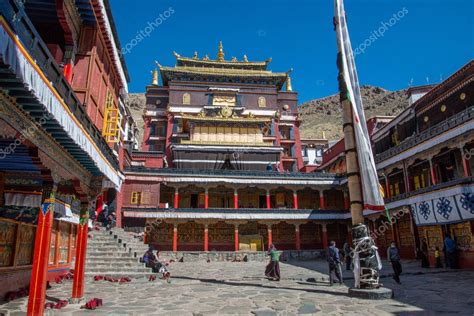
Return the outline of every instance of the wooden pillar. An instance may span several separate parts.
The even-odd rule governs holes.
[[[430,170],[431,182],[431,184],[434,185],[437,183],[436,174],[433,163],[432,159],[434,158],[432,157],[430,157],[428,158]]]
[[[177,187],[175,188],[174,199],[174,203],[173,207],[176,209],[179,208],[179,188]]]
[[[48,264],[50,251],[51,233],[53,221],[54,205],[54,199],[46,199],[42,205],[38,217],[38,223],[36,231],[34,254],[30,280],[27,314],[32,316],[43,315],[44,311],[47,277]]]
[[[239,224],[234,224],[235,229],[234,230],[234,247],[235,251],[239,251]]]
[[[406,166],[405,161],[403,161],[402,164],[404,180],[405,188],[405,192],[410,192],[410,181],[408,172],[408,168]]]
[[[234,189],[234,209],[238,209],[239,208],[238,203],[238,189]]]
[[[390,183],[388,177],[389,176],[384,174],[385,184],[386,191],[385,194],[385,198],[387,198],[387,199],[391,197],[390,187]]]
[[[84,297],[84,278],[86,255],[88,236],[89,203],[81,205],[80,217],[80,221],[77,228],[76,245],[75,251],[76,249],[75,263],[73,279],[73,285],[71,301],[73,303],[78,303],[82,301]]]
[[[208,250],[208,224],[205,224],[204,227],[204,251],[207,252]]]
[[[268,242],[268,249],[269,249],[273,242],[272,239],[272,223],[268,223],[270,224],[267,224]]]
[[[325,209],[325,203],[324,194],[324,190],[320,190],[319,193],[320,207],[318,208],[322,209]]]
[[[272,208],[271,207],[270,191],[268,189],[266,192],[266,208],[268,209]]]
[[[208,209],[209,203],[209,193],[208,188],[205,188],[204,204],[204,208],[207,209]]]
[[[461,158],[463,167],[463,176],[465,177],[469,177],[470,175],[469,161],[468,161],[466,153],[464,150],[464,145],[460,145],[459,148],[461,154]]]
[[[172,243],[173,252],[177,252],[178,248],[178,224],[176,223],[174,223],[173,230],[173,245]]]
[[[296,250],[301,250],[300,232],[300,223],[295,223],[295,242]]]
[[[327,224],[325,223],[323,223],[321,224],[322,228],[322,239],[323,247],[324,249],[328,248],[328,239],[327,228]]]
[[[293,192],[294,208],[294,209],[298,209],[298,197],[297,190],[294,190]]]
[[[349,195],[347,191],[344,191],[344,209],[348,210],[350,208],[350,204]]]
[[[348,223],[347,226],[347,243],[348,241],[349,245],[352,245],[353,240],[352,235],[352,229],[350,223]]]

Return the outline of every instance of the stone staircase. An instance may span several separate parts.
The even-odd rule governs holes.
[[[99,231],[94,230],[91,232],[92,238],[89,238],[87,248],[85,276],[90,277],[97,275],[108,276],[117,278],[121,277],[140,278],[147,277],[152,274],[151,268],[147,268],[139,259],[149,247],[130,236],[122,230],[118,229],[107,231],[101,228]]]

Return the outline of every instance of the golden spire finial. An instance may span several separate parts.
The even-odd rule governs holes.
[[[244,62],[248,62],[248,59],[246,54],[244,54],[243,58]]]
[[[158,72],[156,68],[152,71],[152,85],[158,85]]]
[[[193,59],[196,60],[198,59],[198,53],[196,50],[194,53]]]
[[[289,92],[293,91],[292,88],[291,78],[289,74],[288,73],[286,80],[286,91],[290,91]]]
[[[220,61],[224,61],[224,55],[222,41],[220,41],[219,44],[219,48],[217,56],[217,60]]]

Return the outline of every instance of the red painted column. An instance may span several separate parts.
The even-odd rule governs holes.
[[[103,205],[103,195],[102,193],[98,195],[96,199],[96,203],[95,218],[96,222],[99,215],[102,211]]]
[[[73,67],[74,67],[73,64],[72,59],[70,62],[64,65],[63,72],[64,76],[68,82],[69,83],[71,84],[72,83]]]
[[[80,222],[77,228],[76,245],[76,251],[74,272],[73,279],[73,285],[71,301],[74,303],[79,303],[84,297],[84,276],[86,256],[87,245],[88,237],[88,204],[82,205],[80,215]]]
[[[204,233],[204,251],[207,252],[208,250],[208,226],[209,225],[205,224]]]
[[[470,175],[469,166],[469,162],[466,158],[466,153],[464,150],[464,146],[460,146],[459,148],[461,153],[461,157],[463,168],[463,176],[465,177],[469,177]]]
[[[349,208],[350,210],[350,206],[349,193],[346,191],[344,191],[344,209],[348,210]]]
[[[300,171],[304,166],[304,164],[302,154],[302,149],[300,137],[300,131],[299,129],[300,121],[296,121],[293,127],[294,136],[295,142],[294,147],[295,145],[295,156],[297,164],[297,170]]]
[[[432,185],[435,185],[437,183],[436,174],[432,160],[432,158],[429,158],[429,162],[430,168],[431,179]]]
[[[271,202],[270,195],[270,191],[267,191],[266,194],[266,208],[269,209],[271,208]]]
[[[238,193],[237,188],[234,192],[234,209],[238,209],[239,208],[238,203]]]
[[[151,131],[151,118],[149,117],[144,117],[144,134],[142,140],[142,146],[141,146],[143,151],[149,151],[149,146],[150,148],[148,141],[150,137]]]
[[[301,250],[300,232],[300,224],[295,224],[295,236],[296,250]]]
[[[325,209],[324,191],[325,190],[321,190],[319,191],[320,205],[320,209]]]
[[[234,232],[234,247],[235,251],[239,251],[239,231],[238,226],[239,226],[238,224],[234,224],[235,227]]]
[[[204,207],[206,209],[208,209],[209,203],[209,197],[208,190],[206,187],[205,192],[205,197],[204,204],[205,202]]]
[[[323,247],[324,249],[328,247],[328,239],[327,228],[327,224],[325,223],[323,223],[321,224],[322,228],[322,239]]]
[[[167,128],[166,143],[165,142],[166,158],[167,158],[169,167],[173,167],[173,162],[171,158],[172,157],[171,144],[174,126],[174,118],[173,114],[168,114]]]
[[[31,277],[30,280],[28,304],[27,311],[27,315],[43,315],[44,311],[47,277],[47,273],[49,258],[51,237],[51,233],[53,222],[54,204],[54,200],[47,199],[41,207],[41,209],[38,215],[38,223],[36,231],[34,253]]]
[[[390,198],[391,196],[390,188],[390,184],[388,176],[385,176],[385,181],[386,193],[385,191],[386,198]]]
[[[179,208],[179,189],[177,188],[175,189],[174,198],[174,203],[173,207],[176,209],[177,208]]]
[[[116,225],[118,228],[122,228],[122,211],[123,199],[123,195],[122,190],[118,190],[120,191],[116,191]]]
[[[178,246],[178,224],[174,224],[173,231],[173,245],[172,243],[173,252],[177,252]]]
[[[272,246],[273,241],[272,240],[272,224],[267,224],[268,240],[268,248],[269,248],[271,244]]]
[[[294,191],[293,194],[294,205],[294,209],[298,209],[298,198],[297,191]]]

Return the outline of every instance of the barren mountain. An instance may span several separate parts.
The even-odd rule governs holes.
[[[146,98],[144,93],[130,93],[128,99],[126,103],[131,112],[132,115],[137,125],[138,131],[139,150],[141,147],[141,142],[143,138],[144,124],[143,116],[143,112],[145,108],[146,102]]]
[[[328,140],[336,140],[343,137],[342,124],[342,110],[339,99],[339,94],[335,94],[330,96],[314,100],[301,104],[299,111],[302,117],[301,132],[301,138],[305,139],[312,138],[322,138],[323,132]],[[377,115],[388,116],[395,116],[408,106],[408,102],[406,90],[393,91],[389,91],[379,87],[367,86],[362,86],[361,91],[365,112],[366,119]]]

